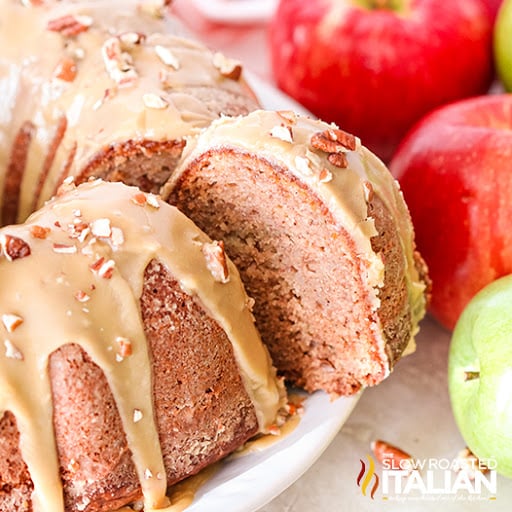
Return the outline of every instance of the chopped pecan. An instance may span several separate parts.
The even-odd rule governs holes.
[[[110,238],[112,231],[110,219],[106,218],[100,218],[91,222],[90,225],[91,231],[93,236],[101,238]]]
[[[30,247],[27,242],[17,237],[9,235],[4,235],[1,241],[1,245],[3,253],[8,261],[11,261],[29,256],[31,253]]]
[[[270,133],[271,137],[279,139],[286,142],[293,143],[293,132],[291,126],[277,125],[271,129]]]
[[[377,460],[386,466],[386,469],[411,471],[413,468],[413,458],[408,453],[397,447],[383,440],[376,440],[371,443],[371,448]]]
[[[104,42],[101,50],[106,70],[113,81],[120,87],[128,87],[134,84],[138,78],[138,74],[133,65],[131,56],[127,53],[122,51],[121,43],[118,37],[110,37]]]
[[[150,206],[155,209],[159,209],[160,208],[160,204],[156,195],[151,193],[148,193],[146,197],[147,203]]]
[[[296,156],[294,161],[297,169],[302,175],[306,176],[310,176],[314,173],[313,172],[310,165],[310,161],[305,157],[300,156]]]
[[[100,277],[107,279],[112,278],[114,269],[115,268],[115,264],[114,260],[109,260],[105,261],[105,258],[101,257],[90,265],[90,269],[96,274]]]
[[[118,35],[121,44],[121,48],[127,50],[132,49],[136,46],[142,44],[146,39],[146,35],[142,33],[138,32],[124,32]]]
[[[89,29],[93,22],[92,18],[86,16],[67,15],[50,20],[47,25],[47,29],[51,31],[58,32],[68,37],[77,35]]]
[[[340,129],[331,128],[321,132],[315,133],[311,138],[311,146],[327,153],[340,153],[348,150],[352,151],[356,149],[356,137]]]
[[[340,168],[344,168],[348,167],[348,162],[346,157],[344,153],[330,153],[327,158],[330,163],[335,166]]]
[[[4,342],[5,350],[5,355],[7,358],[19,360],[23,360],[24,358],[23,354],[10,340],[6,339]]]
[[[111,232],[111,240],[113,245],[117,247],[121,246],[124,242],[124,234],[121,228],[116,227],[112,227]]]
[[[242,67],[241,63],[233,59],[228,58],[223,54],[217,51],[213,56],[212,60],[213,64],[219,71],[221,75],[225,77],[236,81],[240,79],[242,71]]]
[[[147,93],[143,95],[143,102],[146,107],[151,109],[160,110],[167,109],[168,103],[165,99],[158,95],[151,93]]]
[[[223,241],[214,241],[210,243],[204,243],[202,247],[202,251],[206,261],[206,265],[215,280],[222,283],[227,283],[229,280],[229,270]]]
[[[374,189],[372,184],[368,181],[363,181],[362,186],[363,184],[363,188],[365,199],[368,203],[372,201],[374,196]]]
[[[7,332],[11,333],[15,331],[23,322],[23,318],[18,315],[10,313],[11,314],[3,314],[2,317],[2,322]]]
[[[72,82],[75,78],[77,73],[77,67],[75,62],[72,58],[64,57],[60,61],[57,65],[54,71],[53,75],[57,78],[64,81],[68,82]]]
[[[30,233],[32,237],[40,239],[45,239],[48,235],[50,233],[51,229],[47,227],[43,227],[38,225],[32,225],[30,229]]]
[[[279,116],[287,122],[291,124],[295,124],[297,121],[297,114],[294,112],[290,110],[281,110],[276,112]]]
[[[327,134],[330,139],[338,142],[344,146],[348,150],[353,151],[357,148],[356,138],[354,135],[347,132],[338,128],[331,128],[327,130]]]
[[[90,296],[82,290],[78,290],[74,295],[74,297],[77,301],[82,303],[86,302],[90,300]]]
[[[65,244],[59,243],[54,243],[53,246],[53,250],[55,253],[62,254],[75,254],[77,251],[77,247],[74,245]]]
[[[324,183],[330,182],[331,181],[333,177],[331,172],[327,169],[326,168],[322,168],[319,174],[319,182]]]
[[[159,58],[166,66],[171,67],[177,70],[180,68],[180,63],[177,57],[173,54],[171,50],[161,45],[156,45],[154,48],[155,52]]]
[[[118,352],[119,356],[123,359],[132,355],[133,352],[132,345],[131,341],[127,338],[120,336],[116,338],[116,341],[119,346],[119,350]]]

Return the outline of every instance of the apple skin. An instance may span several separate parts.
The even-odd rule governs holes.
[[[437,106],[462,98],[487,92],[493,77],[492,22],[482,0],[447,1],[443,0],[403,0],[403,13],[381,8],[367,9],[360,5],[374,0],[351,1],[347,0],[281,0],[270,26],[270,44],[273,72],[279,87],[319,117],[337,124],[360,137],[364,144],[387,162],[398,143],[413,123]]]
[[[504,0],[483,0],[484,3],[487,8],[492,21],[494,21],[496,18],[498,12],[503,2],[504,4]]]
[[[505,0],[500,9],[496,21],[494,33],[494,54],[497,73],[502,83],[507,91],[512,91],[512,0]]]
[[[399,181],[414,224],[418,249],[427,263],[432,281],[431,312],[445,328],[452,329],[465,306],[478,291],[497,278],[512,272],[512,94],[500,94],[463,100],[441,108],[426,116],[408,135],[398,149],[390,165],[391,172]]]
[[[448,371],[449,391],[454,417],[464,440],[473,453],[482,461],[495,459],[497,472],[512,478],[512,342],[512,274],[492,282],[476,295],[466,307],[457,324],[453,334],[449,352]],[[479,372],[479,377],[471,380],[465,380],[465,371]]]

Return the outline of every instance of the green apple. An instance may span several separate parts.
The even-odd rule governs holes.
[[[453,412],[460,431],[467,445],[481,461],[491,460],[497,471],[505,476],[512,477],[512,274],[492,282],[477,294],[465,308],[456,325],[451,342],[449,357],[449,389]]]
[[[504,0],[498,12],[494,30],[494,50],[496,66],[497,71],[500,78],[507,91],[512,91],[512,0]]]

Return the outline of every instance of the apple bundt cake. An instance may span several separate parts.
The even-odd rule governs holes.
[[[224,241],[226,250],[237,266],[249,295],[255,299],[254,312],[256,323],[278,369],[289,381],[310,391],[322,389],[334,395],[352,394],[362,387],[376,384],[386,377],[402,353],[413,348],[413,337],[425,312],[426,268],[414,245],[414,233],[407,208],[397,184],[384,165],[353,136],[331,125],[289,112],[256,111],[246,116],[216,120],[187,149],[182,162],[162,191],[163,198],[178,207],[212,237]]]
[[[71,511],[106,512],[143,498],[146,511],[164,506],[167,487],[240,447],[248,438],[276,424],[285,393],[256,330],[247,297],[237,271],[218,242],[212,241],[177,209],[136,188],[97,180],[67,191],[33,214],[25,224],[0,229],[0,310],[4,342],[0,362],[0,511]]]
[[[0,229],[0,312],[4,333],[4,352],[0,357],[0,511],[69,511],[106,512],[141,499],[147,511],[165,506],[165,488],[217,460],[274,423],[284,402],[284,389],[269,358],[288,381],[309,391],[322,389],[334,396],[349,395],[386,377],[401,356],[414,348],[414,336],[425,311],[428,282],[425,266],[415,249],[413,228],[401,192],[384,165],[353,136],[333,126],[289,112],[255,111],[258,102],[242,78],[240,64],[183,37],[166,33],[167,25],[146,2],[55,1],[0,0],[0,93],[0,224],[22,222],[35,210],[26,223]]]

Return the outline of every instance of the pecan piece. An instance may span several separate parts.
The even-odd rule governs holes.
[[[353,135],[343,130],[336,128],[330,128],[324,132],[327,137],[333,142],[337,142],[342,145],[346,149],[352,151],[356,149],[356,137]]]
[[[137,192],[131,199],[131,201],[135,204],[139,206],[143,206],[146,204],[147,200],[147,199],[146,195],[142,192]]]
[[[203,244],[202,251],[206,261],[206,265],[215,280],[222,283],[227,283],[229,280],[229,272],[226,254],[224,250],[224,241],[214,241],[212,242]]]
[[[293,132],[291,126],[277,125],[272,128],[270,132],[270,136],[281,140],[285,142],[293,143]]]
[[[371,448],[377,460],[386,466],[386,469],[411,471],[413,468],[413,459],[411,455],[397,447],[383,440],[376,440],[371,443]]]
[[[146,39],[146,34],[139,32],[125,32],[118,35],[121,45],[122,50],[132,50],[135,46],[143,44]]]
[[[229,58],[217,51],[213,56],[212,60],[213,64],[219,71],[221,75],[225,77],[236,81],[240,79],[242,71],[242,65],[238,61]]]
[[[319,182],[322,183],[327,183],[331,181],[333,177],[331,172],[328,169],[324,168],[320,170],[319,177]]]
[[[104,257],[100,257],[100,258],[90,265],[89,266],[92,272],[102,278],[107,279],[112,278],[114,269],[115,268],[115,264],[114,260],[107,260],[106,262]]]
[[[330,153],[327,158],[330,163],[335,166],[340,168],[344,168],[348,167],[348,162],[346,157],[344,153]]]
[[[124,337],[118,336],[116,339],[117,344],[119,345],[119,349],[118,353],[119,357],[123,359],[132,355],[133,351],[132,344],[130,340]]]
[[[77,35],[89,29],[93,22],[92,18],[85,16],[66,15],[61,17],[50,20],[47,25],[47,29],[51,31],[58,32],[68,37]]]
[[[6,330],[10,333],[14,332],[23,322],[23,318],[18,315],[14,314],[10,313],[12,314],[3,314],[2,317],[2,322]]]
[[[280,117],[288,123],[291,124],[295,124],[297,121],[297,114],[294,112],[290,110],[281,110],[276,112]]]
[[[72,58],[64,57],[60,61],[57,65],[53,73],[55,77],[59,79],[67,82],[71,82],[75,79],[77,72],[77,67],[75,62]]]
[[[371,182],[365,180],[362,184],[363,186],[363,190],[366,202],[368,203],[372,202],[374,195],[374,190],[373,186]]]
[[[4,254],[7,260],[11,261],[29,256],[31,252],[30,246],[25,241],[20,238],[13,236],[9,235],[5,235],[2,237],[1,246]]]
[[[346,150],[350,150],[352,151],[356,149],[356,140],[355,136],[339,129],[331,128],[322,132],[318,132],[313,135],[311,139],[311,145],[315,148],[328,153],[340,152]]]
[[[23,354],[10,340],[6,339],[4,342],[5,350],[5,355],[7,358],[14,359],[22,361],[24,360],[24,358]]]
[[[40,239],[44,239],[47,237],[51,230],[50,228],[37,225],[33,225],[30,229],[30,233],[32,237]]]
[[[159,58],[166,66],[171,67],[177,70],[180,68],[180,63],[178,59],[171,50],[161,45],[156,45],[154,48],[156,54]]]
[[[145,93],[142,98],[144,104],[148,109],[162,110],[167,108],[168,104],[167,100],[158,95],[151,93]]]
[[[118,37],[109,37],[103,44],[101,50],[102,55],[106,70],[112,80],[116,83],[118,87],[128,87],[133,85],[138,78],[138,74],[133,65],[132,58],[129,53],[123,52],[121,45],[121,42]]]

